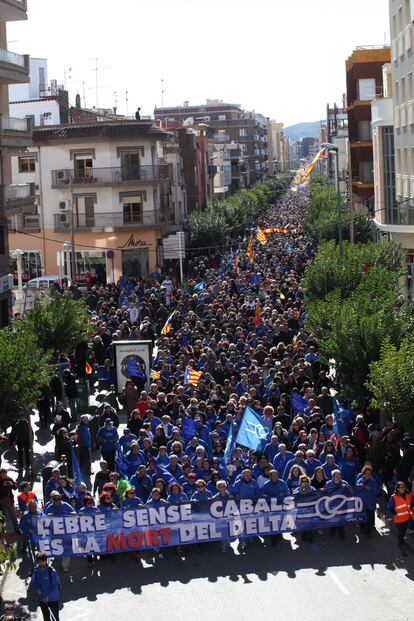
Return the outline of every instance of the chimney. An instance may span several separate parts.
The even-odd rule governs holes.
[[[81,109],[81,98],[79,93],[76,94],[75,102],[75,106],[77,109]]]

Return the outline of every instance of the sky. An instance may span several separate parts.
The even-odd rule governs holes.
[[[345,90],[345,60],[356,46],[379,45],[389,41],[388,0],[230,0],[28,0],[28,21],[8,23],[8,49],[48,60],[48,75],[63,84],[65,76],[72,104],[78,91],[89,108],[96,104],[96,58],[98,67],[98,106],[113,107],[117,90],[118,113],[126,114],[126,91],[128,91],[128,112],[131,116],[140,105],[142,115],[153,114],[154,107],[162,105],[162,80],[164,85],[163,101],[165,106],[181,105],[187,99],[193,105],[205,103],[206,98],[241,104],[243,108],[258,112],[289,125],[299,122],[324,119],[327,102],[340,104]]]

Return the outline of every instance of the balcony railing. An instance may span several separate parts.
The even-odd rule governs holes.
[[[29,132],[31,128],[29,120],[25,118],[16,118],[3,115],[0,115],[0,129],[3,133],[4,131],[21,132]]]
[[[34,183],[26,183],[24,184],[8,185],[4,186],[4,199],[6,202],[17,201],[28,199],[34,197]]]
[[[230,135],[226,134],[215,134],[214,137],[214,142],[230,142]]]
[[[25,68],[26,64],[25,56],[15,53],[3,48],[0,48],[0,62],[7,63],[12,65],[16,65]]]
[[[52,186],[77,185],[114,184],[138,181],[155,181],[168,179],[168,165],[161,165],[146,165],[134,167],[118,167],[96,168],[89,168],[82,171],[78,171],[71,169],[52,170]]]
[[[40,230],[40,220],[38,214],[18,214],[9,219],[9,229],[16,232],[23,231],[36,231]]]
[[[134,227],[138,228],[143,227],[168,225],[176,223],[174,213],[157,210],[153,211],[143,211],[141,215],[121,212],[111,212],[88,214],[74,213],[74,229],[109,228],[113,228]],[[71,228],[71,214],[66,212],[54,214],[54,227],[55,231],[67,230]]]

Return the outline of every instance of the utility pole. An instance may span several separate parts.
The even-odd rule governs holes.
[[[115,90],[113,91],[114,97],[114,105],[113,110],[115,115],[117,111],[117,101],[118,103],[117,94],[117,90]]]
[[[85,109],[86,107],[86,102],[85,87],[85,83],[86,82],[82,81],[83,100],[83,105]]]
[[[128,116],[128,90],[126,90],[125,93],[126,112],[126,116]]]

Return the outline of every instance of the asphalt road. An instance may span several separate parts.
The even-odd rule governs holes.
[[[394,534],[390,534],[385,524],[377,519],[378,533],[371,539],[361,538],[357,527],[349,526],[346,541],[342,542],[326,534],[317,536],[314,544],[302,543],[290,534],[274,548],[257,541],[251,544],[245,553],[240,556],[235,542],[231,552],[223,554],[217,544],[206,544],[201,552],[194,546],[183,547],[183,556],[179,556],[175,549],[166,550],[164,559],[153,562],[149,555],[137,562],[128,554],[97,562],[93,569],[88,569],[84,560],[73,560],[69,575],[61,574],[62,599],[65,604],[60,618],[64,621],[124,619],[139,618],[148,621],[186,619],[208,621],[213,618],[243,621],[255,619],[324,621],[341,618],[370,621],[381,619],[388,621],[407,621],[413,619],[414,538],[403,553],[398,547]],[[9,576],[3,588],[3,598],[16,600],[33,612],[36,619],[34,595],[27,596],[29,565],[25,560],[16,573]]]

